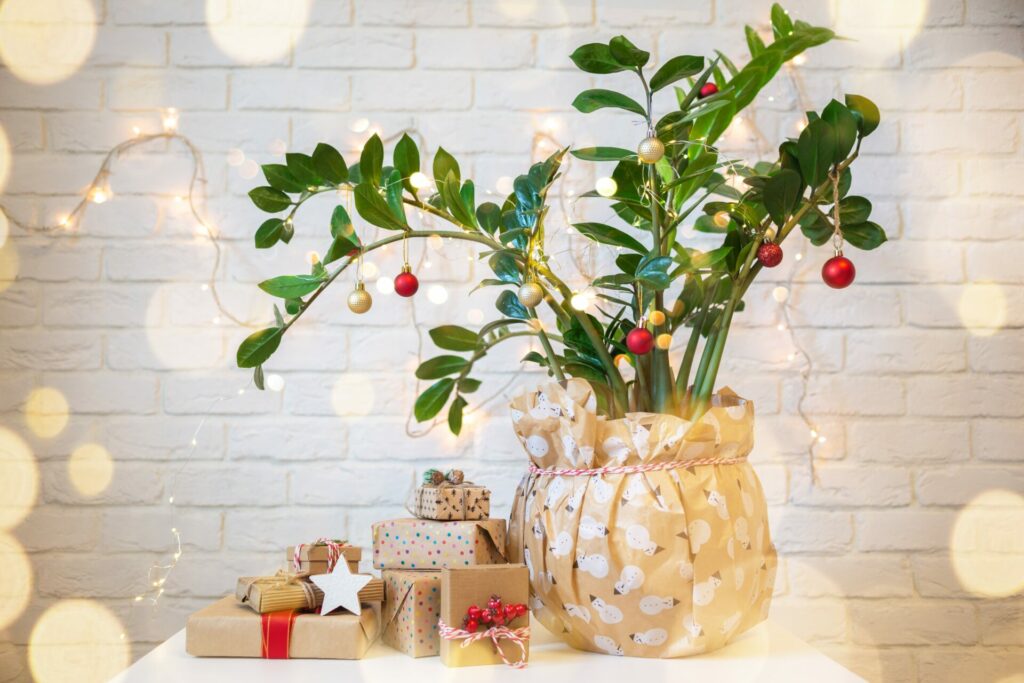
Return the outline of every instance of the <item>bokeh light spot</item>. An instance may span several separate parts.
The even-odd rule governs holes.
[[[241,64],[258,64],[273,61],[287,54],[304,31],[307,22],[310,6],[309,0],[206,0],[206,20],[208,29],[214,41],[221,50]]]
[[[1007,309],[1006,297],[1001,287],[993,283],[972,283],[967,285],[961,294],[958,306],[958,311],[962,324],[973,336],[992,336],[1006,323]]]
[[[11,72],[21,80],[36,84],[52,84],[66,79],[78,70],[91,52],[96,35],[96,18],[92,3],[87,0],[6,0],[0,7],[0,57]]]
[[[123,628],[117,617],[101,604],[88,600],[66,600],[53,605],[40,617],[31,633],[28,656],[31,671],[37,683],[54,683],[74,680],[79,683],[106,681],[124,669],[129,664],[129,643],[122,638]]]
[[[1020,533],[1024,525],[1024,496],[1008,490],[992,489],[979,494],[960,511],[952,531],[950,549],[952,565],[961,585],[974,594],[987,597],[1004,597],[1014,595],[1024,589],[1024,534]]]
[[[68,464],[69,478],[76,489],[83,495],[89,497],[97,495],[106,489],[113,476],[114,464],[111,456],[104,446],[94,443],[87,443],[79,446],[72,452]]]
[[[25,441],[11,430],[0,427],[0,530],[8,530],[16,526],[28,515],[36,501],[39,485],[39,473],[34,457]]]
[[[37,436],[41,438],[52,438],[60,434],[66,426],[69,418],[69,406],[65,397],[59,390],[49,387],[38,387],[31,392],[27,398],[24,409],[26,422],[30,430]]]
[[[30,599],[33,579],[31,565],[25,552],[16,539],[9,535],[0,533],[0,629],[4,629],[22,614]]]

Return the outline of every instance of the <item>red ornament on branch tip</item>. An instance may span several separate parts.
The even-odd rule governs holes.
[[[700,98],[705,98],[715,94],[719,91],[717,85],[713,82],[707,82],[700,88],[699,95]]]
[[[394,282],[394,288],[396,293],[403,297],[412,297],[418,290],[419,285],[418,278],[406,266],[402,272],[395,277]]]
[[[775,267],[780,264],[783,259],[783,252],[781,248],[778,244],[771,242],[765,242],[757,249],[757,259],[764,267],[771,268]]]
[[[634,354],[639,355],[643,355],[650,352],[654,345],[654,338],[652,333],[645,328],[641,327],[636,327],[627,334],[626,341],[627,348]]]
[[[856,272],[853,262],[844,256],[839,252],[833,257],[826,261],[822,268],[821,272],[823,281],[830,287],[837,289],[841,289],[850,285],[855,280]]]

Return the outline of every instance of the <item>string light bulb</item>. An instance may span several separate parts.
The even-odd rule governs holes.
[[[595,184],[595,189],[598,194],[603,197],[611,197],[615,195],[618,189],[616,181],[610,177],[602,177],[597,180]]]
[[[173,133],[177,131],[179,122],[179,111],[174,107],[163,110],[162,115],[162,125],[165,133]]]
[[[417,189],[423,189],[431,185],[431,181],[428,176],[421,172],[417,171],[411,175],[409,181],[412,186]]]

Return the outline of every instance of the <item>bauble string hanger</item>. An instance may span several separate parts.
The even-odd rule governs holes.
[[[829,176],[833,184],[833,215],[834,231],[832,241],[835,255],[824,263],[821,273],[823,281],[830,287],[837,289],[842,289],[852,284],[856,275],[856,270],[852,261],[844,256],[842,251],[843,241],[840,218],[839,175],[833,171]]]
[[[534,308],[542,302],[544,298],[544,292],[543,288],[536,280],[536,275],[533,267],[533,246],[531,242],[527,257],[524,282],[519,289],[517,293],[517,297],[520,303],[525,307],[529,309]]]
[[[365,288],[363,273],[363,250],[361,246],[357,258],[356,278],[357,278],[355,289],[349,295],[347,301],[348,306],[351,311],[357,314],[363,314],[369,311],[372,306],[372,298],[369,292]]]

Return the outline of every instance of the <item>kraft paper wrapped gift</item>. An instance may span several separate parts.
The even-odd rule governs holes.
[[[287,559],[293,572],[313,575],[330,573],[334,566],[330,561],[331,549],[325,539],[320,539],[316,542],[287,548]],[[344,557],[353,573],[358,573],[358,567],[362,552],[361,548],[353,546],[342,540],[332,540],[328,542],[336,545],[341,556]]]
[[[239,578],[236,588],[236,599],[260,614],[290,609],[314,611],[319,609],[322,604],[324,595],[320,588],[307,579],[305,574],[296,575],[280,572],[276,576],[246,577]],[[374,578],[358,592],[360,603],[381,603],[384,599],[384,582],[380,579]]]
[[[506,520],[502,519],[445,522],[408,518],[380,521],[373,525],[373,562],[376,569],[440,569],[447,567],[505,563]]]
[[[235,600],[234,596],[229,596],[191,615],[186,624],[186,651],[193,656],[206,657],[218,657],[356,659],[362,658],[376,638],[379,630],[379,616],[375,608],[363,609],[361,616],[343,612],[322,616],[310,613],[278,612],[259,615]]]
[[[455,485],[448,482],[443,482],[439,485],[423,484],[414,491],[411,510],[418,518],[443,521],[460,520],[483,520],[489,518],[490,506],[490,492],[486,487],[467,482]]]
[[[441,571],[419,570],[383,570],[382,574],[385,585],[386,598],[382,610],[382,641],[387,645],[412,657],[434,656],[438,654],[440,647],[437,626],[441,603]]]
[[[442,573],[441,592],[441,619],[449,627],[460,628],[469,607],[473,605],[484,607],[492,595],[498,595],[505,604],[518,603],[529,604],[529,579],[527,567],[521,564],[508,565],[494,565],[444,569]],[[440,642],[440,656],[445,665],[451,667],[503,664],[502,653],[509,663],[527,660],[529,651],[529,638],[523,644],[525,652],[511,640],[503,639],[498,640],[501,653],[496,651],[492,639],[483,638],[464,647],[463,640],[442,638]],[[529,626],[529,612],[504,625],[511,629]]]

